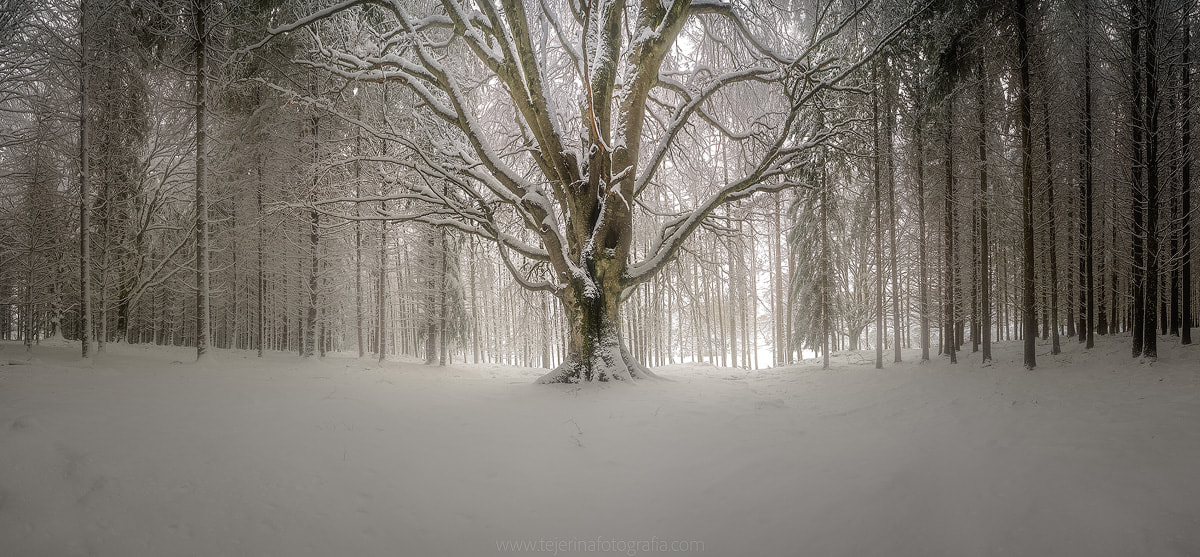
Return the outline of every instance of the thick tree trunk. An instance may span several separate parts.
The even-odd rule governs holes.
[[[635,359],[625,346],[619,330],[620,319],[619,315],[621,284],[614,280],[606,284],[602,282],[595,288],[568,287],[559,296],[567,322],[568,351],[565,359],[561,364],[539,379],[538,383],[606,382],[612,380],[631,380],[656,377],[651,371]]]

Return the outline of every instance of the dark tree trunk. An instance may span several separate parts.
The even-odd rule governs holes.
[[[1187,345],[1192,343],[1191,333],[1192,321],[1191,238],[1190,226],[1191,214],[1191,131],[1190,127],[1191,117],[1191,104],[1190,95],[1192,70],[1190,59],[1191,16],[1189,7],[1184,15],[1184,42],[1182,62],[1183,77],[1182,82],[1182,164],[1181,221],[1180,225],[1181,249],[1180,273],[1181,307],[1180,311],[1181,331],[1181,344]]]
[[[882,158],[878,88],[872,95],[872,125],[874,154],[873,159],[873,208],[875,224],[874,239],[876,302],[876,331],[875,364],[876,369],[883,369],[883,360],[884,324],[885,320],[884,309],[884,285],[886,274],[883,268],[882,216],[881,212],[882,182]],[[876,79],[879,73],[875,72]]]
[[[947,101],[947,109],[945,139],[945,180],[944,203],[945,281],[943,286],[945,313],[942,331],[942,342],[944,351],[948,354],[951,363],[957,363],[955,327],[956,312],[955,308],[954,271],[954,210],[953,203],[954,181],[953,152],[953,98]]]
[[[1037,330],[1035,299],[1035,265],[1034,243],[1031,115],[1030,88],[1030,69],[1028,35],[1028,10],[1026,0],[1017,0],[1017,44],[1020,69],[1020,81],[1018,95],[1020,110],[1020,125],[1022,156],[1022,208],[1023,254],[1024,265],[1022,286],[1023,296],[1024,345],[1023,356],[1024,365],[1028,369],[1036,368],[1036,357],[1035,346]]]
[[[925,207],[925,182],[924,135],[922,127],[919,123],[914,129],[914,141],[917,160],[916,166],[917,210],[919,241],[918,249],[919,267],[919,297],[921,361],[928,361],[930,357],[929,289],[928,284],[927,247]]]
[[[1145,334],[1144,326],[1146,317],[1145,309],[1146,301],[1144,279],[1144,249],[1145,233],[1143,221],[1145,214],[1145,193],[1143,179],[1144,150],[1143,137],[1144,118],[1142,100],[1142,79],[1143,71],[1140,35],[1141,31],[1141,20],[1138,3],[1134,0],[1130,2],[1130,48],[1132,64],[1132,91],[1131,116],[1132,138],[1132,197],[1131,264],[1130,283],[1132,298],[1132,311],[1130,328],[1132,333],[1131,349],[1133,357],[1139,357],[1143,354]]]
[[[1145,229],[1146,245],[1145,308],[1143,356],[1153,360],[1157,358],[1157,329],[1160,280],[1158,250],[1159,175],[1158,170],[1158,137],[1159,133],[1157,35],[1157,0],[1148,0],[1146,4],[1146,53],[1145,57],[1146,145],[1146,216]]]
[[[989,205],[987,157],[987,122],[986,118],[987,82],[986,66],[981,57],[977,69],[979,84],[977,94],[979,135],[978,140],[980,198],[979,221],[979,235],[980,257],[979,262],[980,284],[980,315],[981,323],[980,332],[981,360],[985,365],[992,360],[991,349],[991,294],[989,223]]]
[[[206,113],[206,60],[207,38],[206,22],[207,0],[193,0],[193,16],[197,35],[195,41],[195,134],[196,144],[195,193],[197,298],[196,303],[196,344],[198,361],[204,359],[209,349],[210,315],[209,233],[208,220],[208,205],[205,179],[206,139],[205,117]]]
[[[832,306],[830,277],[832,272],[832,267],[829,238],[829,228],[828,217],[830,198],[830,190],[826,168],[822,164],[821,199],[820,215],[821,221],[821,301],[822,323],[822,369],[829,369],[830,363],[830,339]]]
[[[1043,142],[1046,169],[1048,222],[1049,236],[1048,247],[1049,269],[1050,279],[1048,283],[1050,294],[1051,335],[1052,339],[1052,355],[1058,355],[1061,351],[1061,343],[1059,335],[1059,321],[1058,274],[1056,252],[1056,243],[1057,239],[1053,171],[1053,163],[1051,143],[1051,123],[1048,98],[1048,82],[1043,85],[1042,107],[1045,119]]]
[[[89,94],[88,41],[87,37],[88,13],[87,0],[80,0],[80,108],[79,125],[80,191],[79,207],[80,221],[80,313],[79,334],[81,345],[81,357],[86,359],[91,357],[92,322],[90,192],[90,148],[88,132]]]
[[[894,363],[898,363],[902,361],[899,265],[897,249],[896,190],[895,162],[893,141],[894,125],[894,110],[889,99],[885,104],[886,111],[885,118],[885,133],[884,140],[888,179],[890,264],[893,326]]]
[[[1089,13],[1085,3],[1084,23],[1085,27],[1084,70],[1084,157],[1085,173],[1083,199],[1084,236],[1083,243],[1085,250],[1086,309],[1084,323],[1086,331],[1086,338],[1083,331],[1080,332],[1081,340],[1086,340],[1086,349],[1094,348],[1095,299],[1094,252],[1093,205],[1094,197],[1093,160],[1093,126],[1091,64],[1091,33]]]
[[[317,347],[317,325],[320,260],[319,246],[320,236],[320,214],[315,208],[310,211],[309,218],[309,266],[307,296],[307,304],[304,313],[304,323],[301,342],[300,353],[301,357],[308,358],[315,354]],[[320,159],[319,150],[319,117],[314,113],[311,117],[311,131],[313,139],[312,151],[313,173],[313,178],[310,195],[313,200],[317,200],[319,179],[316,167]],[[314,92],[316,88],[314,83]]]
[[[608,281],[602,281],[593,288],[576,283],[563,290],[559,297],[564,309],[568,326],[568,349],[566,358],[563,363],[539,379],[538,383],[576,383],[584,381],[601,381],[638,379],[654,377],[653,373],[634,358],[624,345],[620,332],[619,300],[622,289],[621,282],[614,277]]]
[[[259,358],[263,356],[266,332],[265,305],[266,279],[264,270],[265,252],[265,241],[264,237],[265,219],[263,203],[264,186],[261,155],[256,155],[256,205],[258,220],[256,234],[257,267],[256,326],[256,351]]]

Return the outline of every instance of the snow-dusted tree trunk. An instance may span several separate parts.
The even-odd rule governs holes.
[[[980,308],[981,324],[980,328],[981,360],[984,365],[992,361],[991,349],[992,304],[991,265],[990,257],[992,249],[989,240],[989,223],[990,203],[988,178],[987,139],[987,90],[988,82],[985,63],[981,56],[977,64],[977,76],[978,82],[977,97],[978,153],[979,161],[978,173],[980,197],[979,220],[979,242]]]
[[[1037,332],[1035,293],[1033,202],[1032,151],[1031,117],[1029,41],[1028,26],[1029,12],[1026,0],[1017,0],[1016,12],[1016,33],[1019,67],[1019,85],[1017,95],[1020,121],[1019,128],[1021,139],[1023,269],[1022,278],[1022,313],[1024,346],[1023,359],[1026,369],[1036,368],[1035,342]]]
[[[1181,330],[1181,344],[1187,345],[1192,343],[1191,331],[1193,318],[1192,297],[1192,274],[1191,223],[1192,219],[1191,198],[1191,169],[1192,161],[1191,134],[1192,104],[1190,95],[1192,78],[1191,43],[1192,28],[1191,8],[1185,8],[1183,20],[1184,41],[1181,66],[1182,128],[1181,134],[1182,152],[1182,177],[1180,239],[1181,267],[1181,310],[1180,314]]]
[[[80,105],[79,128],[80,190],[79,194],[80,232],[80,326],[81,356],[86,359],[91,357],[92,316],[91,267],[90,176],[90,145],[88,131],[89,98],[88,67],[88,0],[80,0]]]
[[[206,58],[208,43],[206,24],[207,0],[192,0],[192,14],[195,36],[195,86],[194,95],[196,158],[195,177],[196,293],[196,339],[197,361],[204,360],[209,349],[210,319],[210,287],[208,206],[205,167],[207,153],[205,120],[207,108],[206,99]]]

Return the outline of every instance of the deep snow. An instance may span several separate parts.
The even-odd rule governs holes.
[[[579,386],[531,384],[544,370],[467,365],[444,369],[334,357],[308,363],[280,353],[260,361],[247,353],[219,352],[205,365],[171,363],[191,357],[189,350],[112,345],[89,366],[79,362],[76,346],[0,346],[0,363],[34,361],[0,367],[0,555],[13,556],[112,555],[378,556],[575,555],[594,549],[608,555],[1010,556],[1200,555],[1200,348],[1164,339],[1161,360],[1150,366],[1127,357],[1128,337],[1103,338],[1089,355],[1070,340],[1062,357],[1040,356],[1041,367],[1031,373],[1020,368],[1017,342],[996,346],[997,364],[984,368],[968,353],[957,367],[942,361],[873,367],[873,354],[840,354],[832,372],[811,364],[756,372],[689,365],[657,369],[671,381]]]

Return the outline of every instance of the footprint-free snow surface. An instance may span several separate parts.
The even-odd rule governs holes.
[[[1040,354],[1040,368],[1023,370],[1016,343],[997,345],[995,365],[982,368],[969,352],[956,367],[944,361],[873,366],[873,353],[840,353],[829,372],[810,364],[755,372],[686,364],[658,370],[668,380],[578,387],[533,385],[541,370],[469,365],[444,368],[336,357],[302,363],[293,355],[216,352],[206,365],[191,364],[188,350],[114,345],[85,366],[73,346],[0,346],[0,400],[0,554],[7,556],[485,556],[489,555],[932,556],[1200,556],[1200,349],[1164,338],[1160,361],[1151,364],[1128,358],[1128,337],[1105,338],[1089,354],[1069,340],[1061,357]]]

